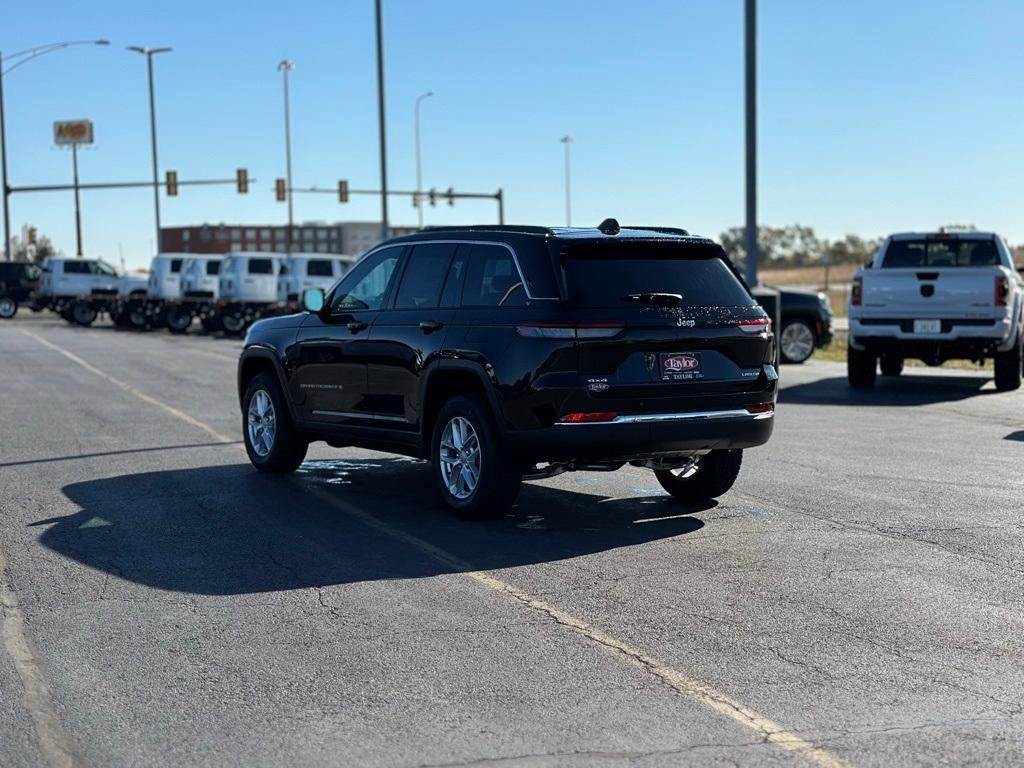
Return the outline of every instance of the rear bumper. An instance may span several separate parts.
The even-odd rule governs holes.
[[[906,350],[905,357],[916,357],[918,352],[934,354],[939,349],[947,360],[979,354],[989,354],[1010,349],[1016,338],[1013,320],[1008,316],[998,318],[957,319],[941,319],[941,332],[933,334],[918,334],[913,332],[914,318],[851,318],[849,330],[850,345],[857,349],[891,351]]]
[[[742,449],[762,445],[770,438],[774,424],[774,413],[751,414],[743,409],[726,409],[722,410],[677,413],[620,415],[612,422],[561,424],[539,429],[511,431],[505,435],[507,445],[515,455],[529,461],[620,461],[722,449]]]

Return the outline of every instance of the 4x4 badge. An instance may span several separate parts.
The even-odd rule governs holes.
[[[587,379],[587,390],[593,392],[602,392],[607,390],[609,386],[607,379]]]

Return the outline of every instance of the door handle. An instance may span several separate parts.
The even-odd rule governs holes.
[[[424,333],[429,334],[442,328],[443,324],[437,321],[425,321],[419,323],[419,327]]]
[[[360,321],[351,321],[345,326],[354,334],[355,334],[367,328],[367,323]]]

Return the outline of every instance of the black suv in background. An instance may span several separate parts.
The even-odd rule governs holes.
[[[748,293],[719,244],[675,229],[622,227],[610,219],[596,229],[555,229],[523,226],[436,228],[387,241],[364,256],[326,296],[316,288],[303,294],[305,313],[259,321],[249,330],[237,369],[246,450],[257,470],[289,473],[302,463],[310,440],[394,452],[432,461],[437,491],[456,512],[468,517],[499,514],[513,504],[522,480],[547,477],[569,470],[613,471],[628,463],[654,470],[661,485],[676,498],[695,505],[727,492],[737,477],[743,449],[766,443],[772,431],[777,385],[774,340],[769,319]]]
[[[40,269],[35,264],[24,262],[0,262],[0,319],[11,319],[16,313],[19,305],[30,303],[33,292],[38,288]]]

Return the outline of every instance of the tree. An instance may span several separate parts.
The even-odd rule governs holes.
[[[28,261],[39,264],[47,257],[62,255],[54,246],[51,239],[45,235],[37,235],[35,244],[24,242],[18,235],[11,238],[11,253],[15,261]]]
[[[761,263],[775,267],[854,263],[867,262],[877,250],[880,241],[849,234],[842,239],[834,242],[818,237],[812,227],[795,224],[782,228],[759,226],[758,231],[759,259]],[[721,234],[720,241],[732,260],[739,266],[746,262],[745,227],[734,227]]]

